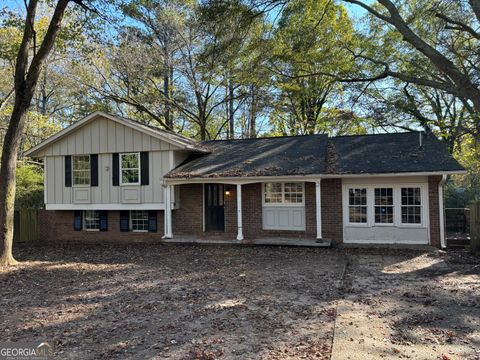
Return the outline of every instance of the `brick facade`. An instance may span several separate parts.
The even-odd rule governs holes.
[[[172,211],[172,219],[173,237],[192,236],[203,238],[225,240],[235,240],[237,233],[237,222],[236,185],[225,185],[225,191],[230,192],[225,197],[225,232],[203,232],[203,184],[189,184],[179,186],[179,208]],[[160,241],[164,233],[164,211],[157,211],[157,232],[140,233],[136,232],[121,232],[119,222],[119,211],[108,211],[108,232],[73,231],[73,211],[44,211],[39,212],[39,236],[41,240],[112,241],[125,241],[129,242],[146,241]],[[245,240],[269,237],[282,237],[312,239],[316,239],[316,223],[315,184],[311,182],[305,182],[305,231],[279,231],[262,229],[262,184],[258,183],[242,185],[243,231]],[[342,206],[342,179],[325,179],[321,181],[322,193],[321,199],[322,211],[322,234],[324,239],[328,239],[337,245],[343,241]],[[439,211],[438,200],[438,186],[441,176],[430,176],[428,181],[430,229],[431,245],[440,246]]]
[[[54,240],[67,241],[71,240],[76,241],[99,241],[103,242],[112,241],[133,242],[158,241],[164,234],[164,228],[163,211],[157,211],[157,232],[120,232],[120,211],[108,211],[108,231],[104,232],[96,231],[75,231],[73,227],[74,219],[74,211],[58,210],[42,210],[39,213],[38,225],[39,223],[39,240],[48,241]]]

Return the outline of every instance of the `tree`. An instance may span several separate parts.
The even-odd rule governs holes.
[[[387,0],[379,0],[373,5],[360,0],[343,0],[347,2],[360,6],[385,25],[393,27],[404,42],[409,45],[408,52],[412,53],[412,50],[436,70],[437,74],[433,77],[415,74],[400,70],[395,70],[388,61],[359,53],[353,55],[354,57],[374,64],[382,70],[364,79],[353,78],[349,81],[366,80],[376,80],[392,77],[411,84],[432,88],[443,91],[460,99],[468,110],[478,118],[480,110],[480,89],[478,85],[478,74],[480,69],[478,65],[478,46],[480,38],[480,33],[475,30],[476,24],[480,19],[480,0],[469,0],[469,6],[464,2],[425,1],[407,2],[409,1],[394,2]],[[425,30],[426,26],[434,29],[442,35],[433,40]],[[480,121],[477,120],[477,129],[480,130]]]
[[[14,101],[12,113],[4,139],[0,166],[0,266],[12,265],[16,263],[12,253],[14,204],[16,189],[16,178],[17,156],[20,146],[25,125],[27,112],[32,102],[42,68],[53,47],[62,24],[63,17],[70,0],[58,0],[55,7],[45,35],[38,45],[35,27],[36,12],[40,0],[30,0],[27,6],[22,40],[16,57],[14,79]],[[33,45],[33,53],[30,60],[30,50]],[[80,0],[76,1],[81,4]]]
[[[341,83],[332,77],[324,75],[321,73],[349,72],[352,66],[347,49],[355,46],[355,41],[353,27],[344,7],[328,0],[310,0],[306,1],[292,0],[284,9],[278,26],[275,30],[273,40],[273,54],[271,65],[274,75],[275,85],[278,90],[278,97],[271,117],[274,126],[285,129],[280,132],[291,135],[298,134],[312,134],[325,131],[326,126],[322,123],[327,106],[334,107],[334,100],[342,91]]]

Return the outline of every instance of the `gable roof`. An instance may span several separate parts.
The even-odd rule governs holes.
[[[334,137],[330,139],[331,144],[328,155],[329,159],[329,174],[368,174],[434,172],[454,172],[458,171],[463,172],[464,168],[455,160],[447,150],[445,145],[429,132],[408,132],[404,133],[378,134]],[[422,144],[420,148],[420,135]]]
[[[342,136],[329,138],[325,135],[315,135],[237,140],[208,141],[201,144],[212,152],[205,155],[192,157],[166,175],[167,178],[207,178],[308,175],[377,174],[464,172],[464,168],[449,154],[445,146],[434,135],[421,132],[348,136]],[[422,145],[420,148],[420,135],[422,139]]]
[[[165,130],[152,126],[147,125],[133,120],[97,111],[78,121],[69,126],[27,151],[25,155],[30,156],[34,156],[39,152],[78,129],[95,120],[102,117],[108,119],[166,142],[179,148],[196,152],[204,153],[207,151],[199,144],[193,140],[170,131]]]
[[[320,174],[325,172],[325,156],[328,137],[324,135],[313,135],[309,136],[301,136],[251,139],[239,140],[228,140],[206,141],[201,144],[211,151],[208,155],[187,159],[188,160],[165,176],[172,178],[184,178],[199,177],[203,178],[222,177],[269,176],[282,176]]]

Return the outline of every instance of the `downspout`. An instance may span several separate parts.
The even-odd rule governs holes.
[[[445,230],[444,213],[444,200],[443,187],[446,181],[447,177],[447,175],[442,175],[442,179],[440,181],[438,185],[439,216],[440,238],[440,245],[442,249],[446,248]]]

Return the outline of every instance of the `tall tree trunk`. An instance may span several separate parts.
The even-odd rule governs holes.
[[[62,19],[69,0],[58,0],[48,28],[38,52],[34,48],[34,55],[28,67],[28,53],[31,42],[35,37],[34,24],[38,0],[31,0],[28,4],[24,31],[22,41],[17,55],[15,73],[15,99],[14,106],[5,137],[2,151],[0,173],[0,266],[14,265],[16,262],[11,251],[13,246],[14,205],[16,186],[16,173],[17,155],[25,124],[26,114],[31,104],[43,64],[50,53],[61,26]]]
[[[234,111],[234,89],[232,80],[229,77],[228,84],[228,97],[229,117],[228,121],[229,123],[229,138],[234,140],[235,136]]]
[[[173,122],[171,116],[170,92],[170,70],[168,70],[164,76],[164,92],[166,100],[165,105],[165,111],[164,115],[165,119],[165,123],[169,129],[173,129]]]
[[[255,90],[255,86],[251,84],[251,102],[250,111],[249,132],[249,138],[255,138],[256,136],[256,117],[257,107]]]
[[[5,136],[2,152],[0,174],[0,250],[2,255],[0,258],[0,266],[11,265],[16,264],[12,251],[13,241],[14,205],[16,186],[16,176],[17,154],[19,149],[26,117],[26,112],[28,108],[19,98],[16,102],[10,119],[10,123]]]

